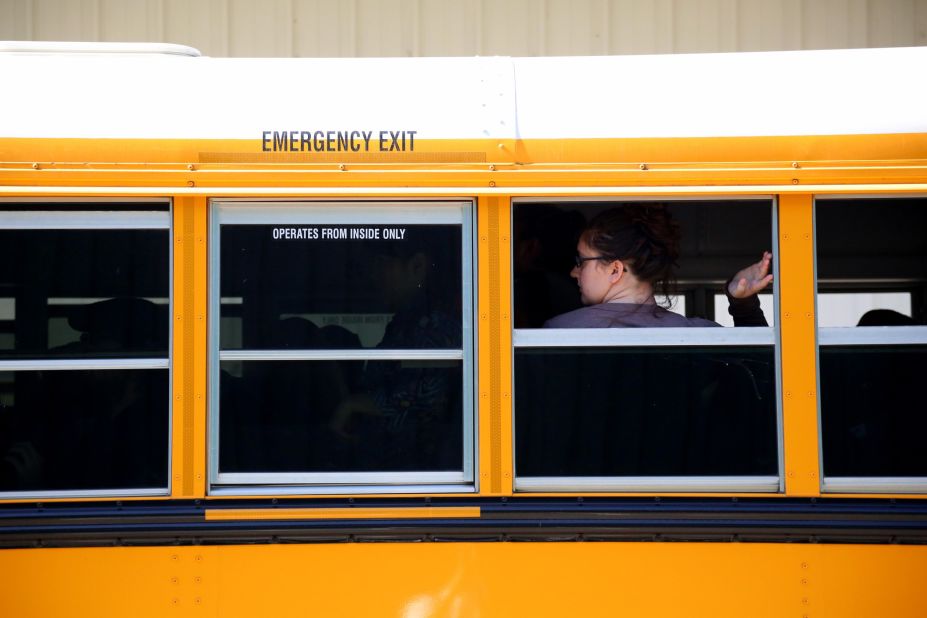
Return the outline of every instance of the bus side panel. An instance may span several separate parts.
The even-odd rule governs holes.
[[[525,543],[364,543],[291,545],[78,548],[8,550],[0,552],[0,615],[21,618],[57,616],[364,616],[732,616],[795,616],[838,617],[888,615],[894,618],[927,614],[927,601],[922,586],[927,566],[927,546],[710,543]]]

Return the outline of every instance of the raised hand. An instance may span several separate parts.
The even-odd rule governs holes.
[[[773,275],[769,273],[772,255],[770,251],[765,251],[761,259],[757,262],[746,267],[738,272],[730,281],[728,288],[728,292],[732,297],[740,299],[748,297],[756,294],[767,287],[773,281]]]

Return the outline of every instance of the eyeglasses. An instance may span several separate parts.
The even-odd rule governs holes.
[[[582,267],[583,263],[587,261],[595,260],[599,260],[608,259],[603,256],[583,257],[577,254],[574,258],[575,263],[576,267]]]

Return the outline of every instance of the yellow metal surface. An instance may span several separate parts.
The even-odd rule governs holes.
[[[923,591],[923,575],[927,570],[927,546],[709,543],[602,543],[357,543],[339,544],[0,550],[0,615],[21,618],[67,616],[77,618],[193,616],[229,617],[284,616],[408,617],[533,616],[773,617],[844,618],[882,616],[910,618],[927,616],[927,596]]]
[[[182,195],[173,200],[174,284],[173,303],[172,408],[171,498],[196,498],[206,496],[206,370],[207,360],[206,313],[207,301],[206,198]]]
[[[206,496],[207,238],[207,201],[209,197],[294,198],[340,198],[477,197],[477,445],[477,476],[481,495],[512,494],[511,239],[511,197],[685,196],[780,195],[780,290],[786,494],[790,496],[819,496],[813,302],[813,251],[811,239],[811,194],[927,194],[927,134],[904,135],[598,140],[537,140],[500,145],[490,140],[424,140],[416,157],[347,161],[343,167],[334,159],[261,153],[255,140],[205,141],[183,140],[0,140],[0,197],[171,196],[174,200],[174,298],[172,478],[171,497],[194,498]],[[660,495],[649,493],[600,495]]]
[[[816,361],[814,295],[815,290],[814,265],[812,195],[808,194],[780,195],[779,204],[779,268],[781,360],[782,364],[782,396],[785,484],[786,493],[791,496],[818,496],[820,492],[817,405],[816,390]]]
[[[183,194],[228,197],[275,196],[376,195],[385,191],[397,195],[414,195],[423,197],[457,195],[510,195],[631,194],[654,191],[663,194],[748,193],[846,191],[845,185],[855,185],[854,192],[868,185],[872,190],[901,191],[922,190],[927,180],[927,167],[878,167],[855,169],[806,170],[799,174],[783,165],[779,170],[739,170],[723,168],[691,171],[651,167],[643,171],[636,166],[631,169],[521,167],[461,170],[440,166],[406,170],[396,167],[377,169],[324,169],[189,171],[99,170],[90,168],[74,171],[48,169],[13,171],[0,171],[0,186],[4,187],[3,195],[17,195],[44,187],[53,193],[98,187],[118,195],[156,194],[161,195]]]
[[[430,187],[422,186],[413,187],[380,185],[372,186],[346,184],[340,187],[237,187],[229,186],[197,187],[145,186],[90,184],[82,186],[22,185],[0,184],[0,197],[147,197],[187,196],[271,199],[305,198],[309,199],[326,198],[344,199],[349,198],[375,199],[384,198],[505,197],[543,197],[558,198],[569,197],[652,196],[668,197],[797,194],[881,194],[890,195],[927,193],[927,172],[916,182],[884,184],[851,183],[835,185],[722,185],[660,186],[655,185],[625,186],[613,185],[591,186],[578,185],[562,186],[539,186],[523,185],[500,187],[451,185]],[[396,183],[411,182],[409,178],[399,178]]]
[[[480,518],[480,507],[392,507],[377,508],[367,507],[358,507],[354,508],[314,508],[310,509],[288,508],[260,509],[207,509],[204,514],[207,521],[255,520],[307,520],[330,519],[422,519],[445,518]]]
[[[355,190],[414,187],[411,192],[431,196],[472,193],[471,189],[513,189],[507,194],[526,195],[541,187],[555,191],[570,187],[585,191],[616,188],[651,187],[678,190],[686,185],[720,186],[772,186],[864,184],[924,184],[927,180],[927,133],[887,135],[811,136],[701,138],[507,140],[419,140],[414,153],[262,153],[260,140],[0,139],[0,186],[116,187],[149,190],[208,190],[202,195],[244,195],[254,188],[277,195],[340,193],[345,186]]]
[[[161,165],[182,164],[222,166],[320,164],[389,164],[422,165],[448,164],[619,163],[674,164],[708,162],[747,163],[753,165],[770,162],[840,162],[863,166],[879,160],[922,160],[927,158],[927,133],[897,134],[784,136],[769,137],[606,138],[503,140],[481,139],[417,139],[414,151],[373,153],[263,152],[262,139],[150,139],[15,138],[0,138],[0,164],[17,163],[76,164],[97,163]]]
[[[511,367],[511,217],[511,200],[507,196],[479,197],[477,211],[478,253],[478,352],[477,397],[479,449],[479,492],[484,495],[511,495],[513,488]]]

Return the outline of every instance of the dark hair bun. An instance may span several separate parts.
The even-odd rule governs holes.
[[[632,273],[640,280],[661,288],[662,294],[669,295],[679,254],[680,236],[679,227],[664,203],[636,203],[623,205],[603,212],[591,219],[583,235],[586,242],[607,257],[625,262]]]

